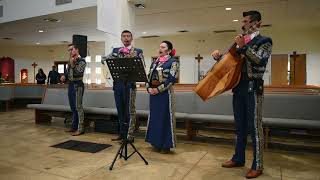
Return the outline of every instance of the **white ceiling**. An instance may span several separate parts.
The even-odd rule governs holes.
[[[231,21],[237,19],[241,20],[243,11],[254,9],[258,10],[263,14],[263,24],[272,24],[272,28],[276,29],[305,28],[320,28],[320,0],[245,0],[247,1],[239,0],[129,0],[135,3],[145,3],[146,9],[136,9],[136,36],[160,35],[169,35],[178,34],[178,30],[187,30],[191,32],[209,32],[217,30],[228,30],[233,29],[238,30],[242,23]],[[72,34],[79,34],[88,35],[88,41],[104,41],[104,36],[103,32],[96,30],[97,22],[96,13],[96,7],[90,7],[81,9],[27,19],[6,23],[0,24],[0,44],[23,44],[34,45],[39,42],[43,45],[59,44],[63,41],[71,41]],[[50,23],[42,20],[49,17],[62,20],[58,23]],[[232,11],[226,11],[224,7],[231,7]],[[14,38],[12,40],[3,40],[4,37]],[[38,33],[39,29],[45,30],[45,33]],[[143,35],[142,32],[148,32]]]
[[[72,42],[72,34],[79,34],[88,35],[88,41],[102,41],[103,39],[104,33],[96,29],[97,24],[96,11],[96,7],[91,7],[59,13],[16,21],[0,24],[0,44],[5,43],[35,45],[38,41],[42,45],[59,44],[63,41],[67,41]],[[52,18],[57,19],[62,21],[58,23],[47,22],[43,20],[47,18]],[[5,37],[13,38],[14,39],[9,41],[1,39]],[[44,33],[39,33],[38,30],[44,30]]]

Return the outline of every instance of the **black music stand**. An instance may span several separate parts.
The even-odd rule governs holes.
[[[127,88],[128,82],[147,82],[147,77],[145,71],[143,59],[142,61],[140,57],[124,58],[110,58],[104,57],[102,61],[106,61],[112,77],[114,81],[123,81],[125,86],[125,92],[127,92]],[[128,132],[125,133],[120,135],[124,138],[123,139],[122,143],[110,167],[109,168],[111,171],[117,158],[120,154],[120,158],[124,157],[124,161],[130,158],[133,154],[137,152],[138,154],[145,163],[147,165],[149,164],[148,163],[145,159],[139,152],[133,144],[133,140],[127,138],[127,134]],[[124,116],[123,116],[126,121],[128,116],[127,111],[128,107],[127,106],[127,93],[125,93],[124,101],[125,107]],[[128,157],[128,155],[127,146],[129,143],[134,150]],[[124,126],[126,130],[128,126],[129,126],[127,122],[123,122],[123,128]],[[123,153],[124,150],[124,155]]]

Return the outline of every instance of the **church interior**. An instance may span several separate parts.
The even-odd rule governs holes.
[[[195,91],[201,81],[205,79],[219,61],[214,60],[211,53],[217,49],[227,54],[237,35],[242,34],[243,12],[257,9],[261,14],[261,25],[258,30],[261,35],[272,38],[272,51],[267,61],[263,78],[262,131],[264,137],[262,142],[264,170],[257,179],[276,180],[320,180],[320,124],[320,31],[320,1],[316,0],[196,0],[31,0],[27,1],[13,0],[0,0],[0,180],[38,179],[45,180],[84,180],[88,179],[133,180],[205,180],[220,179],[229,180],[245,179],[247,171],[251,168],[252,154],[256,152],[249,134],[245,153],[247,160],[243,166],[230,169],[220,166],[235,153],[235,122],[233,106],[233,92],[230,88],[217,96],[204,100]],[[119,109],[115,99],[114,74],[107,61],[102,63],[114,48],[123,46],[121,41],[123,30],[129,30],[133,39],[131,47],[143,49],[145,74],[152,73],[148,68],[158,61],[159,45],[165,40],[171,41],[176,51],[174,58],[179,64],[179,70],[172,91],[175,95],[173,104],[175,121],[171,128],[176,130],[176,147],[168,153],[159,153],[145,141],[151,110],[151,96],[146,83],[137,81],[134,104],[136,120],[134,127],[134,139],[121,148],[126,139],[122,141],[111,141],[116,137],[119,130]],[[68,100],[70,93],[70,85],[59,80],[71,66],[68,45],[79,43],[79,51],[86,64],[83,74],[83,89],[84,134],[73,136],[64,131],[72,125],[73,111]],[[41,68],[46,77],[43,81],[38,76]],[[52,79],[54,73],[59,77],[55,84]],[[133,154],[126,158],[128,152]]]

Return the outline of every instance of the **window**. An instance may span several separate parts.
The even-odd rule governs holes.
[[[63,74],[67,68],[68,66],[68,61],[55,61],[54,64],[57,68],[58,72],[58,73]]]
[[[64,72],[65,68],[64,70],[65,66],[64,64],[58,64],[58,73],[62,73],[60,74],[64,73]]]
[[[101,74],[101,67],[96,67],[96,74]]]
[[[87,67],[89,68],[86,68],[85,73],[87,74],[91,74],[91,68]]]
[[[101,63],[101,59],[102,59],[101,55],[96,55],[96,62],[97,62]]]
[[[85,59],[86,62],[91,62],[91,56],[87,56]]]
[[[96,84],[101,84],[101,79],[99,78],[96,79]]]

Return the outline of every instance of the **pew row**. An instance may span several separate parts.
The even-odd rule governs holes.
[[[263,123],[266,136],[266,141],[268,142],[270,128],[299,129],[315,130],[320,129],[320,111],[315,110],[320,103],[320,95],[277,94],[265,94],[263,109]],[[197,128],[196,124],[203,123],[229,125],[233,128],[234,120],[232,106],[232,94],[224,94],[212,99],[207,102],[203,102],[197,95],[192,92],[176,92],[176,117],[178,121],[182,121],[186,123],[187,134],[190,139],[197,134]],[[26,107],[35,109],[35,123],[50,123],[52,116],[59,116],[64,117],[71,112],[68,101],[67,94],[67,89],[57,88],[47,88],[45,95],[41,104],[30,104]],[[104,116],[117,115],[113,93],[111,90],[96,90],[86,89],[84,94],[83,101],[85,116],[87,117],[91,115]],[[144,91],[137,91],[136,108],[138,117],[148,117],[149,111],[149,95]]]
[[[20,100],[25,100],[27,101],[36,100],[40,102],[44,94],[46,87],[45,85],[29,84],[2,84],[4,85],[0,85],[0,100],[1,104],[5,104],[5,106],[4,110],[8,112],[9,106],[9,104],[15,101]]]

